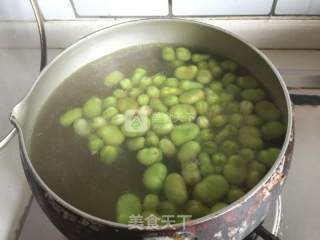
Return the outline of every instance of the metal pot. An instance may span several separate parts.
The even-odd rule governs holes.
[[[129,22],[104,29],[88,36],[71,46],[57,57],[42,71],[32,88],[22,101],[15,106],[11,114],[10,119],[19,134],[21,158],[26,176],[34,194],[41,207],[58,229],[70,239],[144,239],[156,237],[156,239],[172,239],[179,236],[183,239],[230,239],[239,240],[244,238],[260,224],[265,218],[271,205],[280,193],[288,172],[293,148],[293,116],[290,98],[283,80],[274,66],[259,50],[232,34],[218,28],[197,22],[174,19],[154,19]],[[192,221],[185,226],[175,224],[175,229],[168,228],[151,230],[130,230],[127,225],[119,224],[92,216],[72,206],[57,195],[50,189],[36,171],[29,156],[31,138],[36,119],[45,102],[53,91],[71,74],[87,64],[93,61],[118,50],[138,45],[149,44],[160,44],[170,43],[206,49],[246,65],[249,71],[259,79],[281,110],[283,119],[287,124],[286,136],[281,153],[274,165],[257,186],[240,199],[221,211]],[[14,134],[13,130],[0,144],[0,149]]]

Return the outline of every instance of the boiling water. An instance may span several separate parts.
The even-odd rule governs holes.
[[[138,164],[136,159],[128,153],[123,154],[120,159],[110,166],[100,163],[97,155],[92,156],[89,152],[87,145],[87,139],[76,136],[72,128],[62,128],[58,121],[60,115],[68,109],[77,106],[82,106],[87,99],[92,96],[107,97],[111,91],[103,85],[104,78],[111,71],[118,69],[130,76],[136,67],[141,66],[147,68],[150,74],[168,70],[161,60],[160,47],[154,46],[144,46],[120,51],[96,61],[84,67],[73,74],[50,96],[38,118],[32,138],[31,151],[31,158],[36,169],[41,177],[52,190],[67,202],[82,210],[95,216],[111,220],[115,220],[115,206],[117,198],[122,194],[128,191],[143,195],[144,190],[142,183],[143,167]]]

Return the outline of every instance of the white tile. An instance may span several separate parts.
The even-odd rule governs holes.
[[[285,14],[292,15],[296,14],[311,15],[320,15],[320,1],[318,0],[278,0],[275,13],[280,15],[282,14],[287,15]]]
[[[74,12],[72,8],[72,6],[69,0],[38,0],[39,5],[41,9],[45,19],[50,20],[61,20],[74,19],[75,17]]]
[[[173,12],[174,15],[266,15],[270,13],[272,8],[273,0],[196,0],[198,1],[190,0],[172,0]]]
[[[24,20],[28,21],[34,19],[34,14],[33,16],[32,8],[28,0],[0,0],[0,20]]]
[[[77,12],[81,16],[164,16],[168,14],[168,0],[134,0],[136,1],[128,0],[90,0],[92,1],[86,0],[74,0],[75,7]]]

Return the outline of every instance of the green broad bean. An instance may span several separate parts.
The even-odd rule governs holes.
[[[109,120],[118,113],[118,109],[114,107],[110,107],[106,109],[105,109],[102,114],[102,118],[106,120]]]
[[[217,127],[218,128],[224,126],[227,122],[227,118],[223,115],[215,115],[217,116],[213,116],[211,119],[211,123],[213,127]]]
[[[210,83],[209,88],[212,90],[216,93],[221,93],[223,89],[223,85],[222,83],[217,81],[214,81]]]
[[[143,165],[145,166],[149,166],[157,162],[160,162],[162,159],[162,153],[160,149],[155,147],[148,147],[150,148],[145,148],[138,151],[137,156],[138,161]]]
[[[185,62],[190,60],[191,58],[191,53],[189,49],[182,47],[178,47],[176,50],[176,56],[178,60]]]
[[[199,116],[197,119],[197,123],[200,128],[208,128],[210,124],[210,123],[207,117],[203,116]]]
[[[229,121],[230,125],[231,125],[238,128],[242,125],[244,121],[244,117],[242,115],[238,113],[236,113],[232,114],[229,118]]]
[[[261,138],[261,135],[259,131],[256,127],[250,126],[243,126],[245,127],[241,127],[239,131],[239,135],[238,139],[240,144],[244,147],[250,148],[254,150],[258,150],[262,148],[264,144],[264,143]]]
[[[165,156],[169,157],[173,157],[176,153],[177,151],[175,146],[169,138],[164,138],[160,140],[159,145],[160,150],[162,151]]]
[[[187,164],[182,168],[182,175],[186,183],[187,184],[192,186],[199,182],[201,180],[201,176],[199,168],[197,164],[192,162]]]
[[[106,77],[104,81],[104,85],[109,87],[117,85],[123,78],[124,80],[124,74],[122,72],[118,71],[114,71],[112,72],[108,75]]]
[[[231,155],[230,157],[229,155],[228,162],[228,163],[233,165],[236,166],[246,166],[248,162],[247,159],[244,158],[240,155]]]
[[[160,96],[163,97],[173,95],[179,95],[181,94],[181,90],[179,88],[173,87],[164,87],[162,88],[161,88],[160,92]]]
[[[99,129],[98,128],[97,134],[106,144],[111,145],[119,145],[123,143],[125,139],[124,135],[123,134],[117,126],[111,125],[107,125],[103,127]]]
[[[271,168],[278,157],[280,153],[281,150],[278,148],[273,148],[275,147],[260,151],[258,157],[259,161],[265,165],[266,167]]]
[[[228,163],[224,166],[223,173],[223,174],[228,181],[230,183],[235,185],[240,186],[245,182],[247,175],[247,170],[246,166],[240,164],[238,165]]]
[[[153,110],[149,105],[144,105],[140,107],[138,112],[143,115],[148,116],[150,116],[152,114]]]
[[[201,152],[198,157],[199,161],[199,165],[200,173],[202,177],[206,177],[207,176],[215,173],[215,168],[212,163],[210,157],[210,155],[206,152]]]
[[[170,47],[164,47],[162,50],[162,59],[166,61],[171,62],[175,60],[176,60],[176,54],[174,48]]]
[[[185,211],[187,215],[191,215],[193,219],[202,217],[206,215],[210,212],[209,208],[202,203],[202,202],[195,200],[190,200],[186,203],[185,207]]]
[[[237,70],[238,64],[234,62],[229,60],[224,60],[226,61],[222,61],[221,64],[222,69],[226,71],[235,72]]]
[[[118,99],[117,104],[117,108],[119,112],[124,113],[129,110],[135,110],[139,107],[137,102],[136,102],[134,98],[130,97],[126,97]]]
[[[254,89],[259,87],[259,83],[254,77],[250,76],[242,76],[237,79],[237,84],[241,87],[245,89]]]
[[[164,192],[167,199],[174,204],[179,205],[181,205],[185,203],[188,199],[188,195],[186,185],[182,176],[177,173],[172,173],[167,176],[167,177],[164,184]]]
[[[222,77],[223,73],[223,71],[221,67],[217,65],[218,66],[215,66],[211,68],[211,72],[213,77],[213,79],[220,79]]]
[[[160,163],[155,163],[146,169],[143,176],[143,183],[147,190],[151,192],[159,192],[162,190],[164,183],[165,180],[167,176],[167,168],[164,164]]]
[[[161,216],[168,215],[175,215],[177,211],[176,206],[174,204],[167,200],[160,202],[158,207],[158,211]]]
[[[111,164],[115,161],[116,161],[119,156],[119,150],[118,148],[114,146],[109,145],[104,147],[103,147],[100,152],[100,161],[104,163],[105,164]]]
[[[107,96],[109,97],[104,98],[102,105],[103,109],[105,109],[109,107],[115,107],[117,102],[117,101],[116,97],[112,96]]]
[[[178,104],[179,102],[179,98],[176,96],[173,95],[171,96],[162,97],[161,100],[163,103],[165,105],[169,107],[171,107]]]
[[[248,171],[248,175],[246,179],[246,185],[248,189],[252,189],[255,185],[257,185],[260,180],[262,179],[263,175],[257,170],[251,169]]]
[[[116,97],[118,99],[123,98],[127,96],[127,92],[122,89],[116,89],[115,91],[114,89],[113,96]]]
[[[126,143],[127,148],[132,151],[137,151],[143,148],[144,148],[145,144],[146,141],[144,137],[135,137],[137,138],[128,139]]]
[[[133,86],[138,86],[141,80],[144,76],[146,76],[147,71],[143,68],[137,68],[134,72],[131,79]]]
[[[255,170],[257,171],[262,175],[260,176],[264,176],[266,174],[267,170],[266,166],[265,165],[261,163],[256,161],[252,161],[249,166],[250,171],[251,170]]]
[[[231,102],[227,104],[225,108],[225,112],[229,114],[238,113],[239,113],[240,109],[240,104],[237,102]]]
[[[211,209],[211,213],[213,213],[217,212],[222,209],[228,206],[228,204],[223,202],[219,202],[215,203]]]
[[[161,86],[164,82],[166,80],[166,76],[164,74],[160,73],[157,74],[152,77],[152,81],[154,85],[159,86]]]
[[[209,69],[208,63],[206,61],[202,61],[197,63],[197,67],[200,69]]]
[[[240,111],[243,115],[247,115],[252,114],[252,113],[254,109],[254,104],[250,101],[244,100],[240,102]]]
[[[203,115],[207,114],[209,106],[207,102],[203,100],[196,102],[195,106],[196,110],[199,115]]]
[[[264,100],[266,98],[266,94],[264,90],[259,88],[255,89],[246,89],[242,91],[241,96],[244,100],[246,100],[254,102],[258,102]]]
[[[82,109],[80,108],[74,108],[70,110],[69,110],[60,116],[59,122],[61,126],[66,127],[70,127],[74,122],[82,117]]]
[[[243,159],[244,158],[247,162],[249,162],[253,161],[255,157],[255,153],[252,149],[248,148],[243,148],[239,150],[240,157],[241,155]]]
[[[209,141],[213,140],[215,135],[214,134],[213,130],[208,128],[206,129],[201,129],[200,133],[199,134],[199,140],[202,142]]]
[[[97,129],[102,127],[106,125],[107,123],[106,119],[102,117],[99,116],[99,117],[92,118],[90,122],[90,125],[92,129]]]
[[[263,119],[259,116],[255,114],[248,114],[250,115],[245,115],[244,118],[244,123],[247,125],[259,127],[264,123]]]
[[[146,76],[144,77],[140,80],[139,89],[144,89],[150,85],[152,84],[152,80],[151,77],[148,77]]]
[[[238,133],[238,129],[234,126],[230,124],[228,124],[222,129],[218,132],[215,139],[217,143],[219,143],[225,140],[232,139],[236,138],[236,137]]]
[[[222,82],[224,86],[226,86],[230,84],[232,84],[236,82],[236,76],[232,73],[226,73],[223,77],[221,81]]]
[[[273,140],[278,139],[284,136],[286,128],[285,128],[284,124],[278,121],[270,121],[272,122],[268,122],[262,126],[261,131],[264,139],[268,140]]]
[[[148,95],[146,94],[141,94],[143,95],[139,95],[137,99],[138,104],[141,105],[147,105],[149,103],[150,99]]]
[[[171,107],[169,112],[171,117],[174,122],[183,122],[181,123],[189,122],[193,121],[196,117],[197,114],[195,109],[192,105],[186,104],[178,104]]]
[[[198,70],[197,66],[193,65],[188,65],[190,66],[180,66],[175,69],[174,74],[175,77],[182,80],[191,80],[195,78],[197,74]]]
[[[153,113],[151,119],[151,126],[154,132],[160,135],[165,135],[171,132],[174,126],[171,120],[171,118],[168,114],[161,112],[155,112],[157,113]]]
[[[139,88],[132,88],[129,92],[129,96],[133,98],[135,98],[139,96],[142,92],[143,91]]]
[[[240,87],[236,86],[238,85],[232,84],[228,84],[230,85],[227,85],[225,90],[226,92],[227,93],[228,93],[234,96],[235,98],[239,98],[241,95],[241,91]]]
[[[153,111],[158,112],[167,112],[168,110],[167,106],[163,104],[161,100],[157,98],[151,98],[149,105],[152,109]]]
[[[183,144],[177,154],[177,157],[180,162],[184,164],[192,161],[196,159],[197,155],[200,153],[201,149],[201,147],[199,143],[194,141],[190,141]]]
[[[146,91],[147,95],[151,98],[156,98],[160,96],[160,90],[155,86],[152,85],[148,87]]]
[[[279,119],[281,114],[277,107],[272,103],[268,101],[260,101],[262,102],[258,102],[255,107],[255,110],[258,116],[260,116],[263,120],[268,121],[274,121]]]
[[[86,119],[82,118],[81,118],[74,121],[73,126],[73,130],[74,128],[75,133],[82,137],[86,137],[87,136],[91,133],[91,129],[90,125]]]
[[[222,105],[216,104],[214,104],[210,106],[209,111],[209,115],[212,116],[216,116],[222,113],[223,109],[221,106]]]
[[[87,118],[91,118],[96,117],[100,115],[102,111],[102,101],[100,98],[96,97],[92,97],[84,104],[83,109],[83,116]]]
[[[124,136],[131,138],[132,137],[139,137],[145,135],[145,133],[149,130],[151,125],[150,120],[149,118],[141,118],[137,117],[137,118],[133,115],[132,119],[130,121],[126,121],[121,127],[121,130]],[[138,113],[142,114],[141,109]],[[145,119],[142,121],[141,123],[141,119]],[[137,125],[135,124],[138,123]]]
[[[128,224],[130,219],[130,216],[135,215],[140,215],[142,211],[142,207],[141,202],[138,196],[135,195],[130,193],[125,193],[127,194],[124,194],[119,198],[117,202],[116,209],[117,222],[124,224]]]
[[[238,187],[231,187],[226,197],[226,202],[230,204],[236,201],[240,198],[245,195],[245,192],[241,189]]]
[[[206,177],[200,182],[196,185],[193,191],[194,198],[208,204],[215,202],[221,199],[228,193],[229,189],[229,185],[225,178],[223,176],[219,175],[214,175],[214,174]]]
[[[210,94],[206,95],[206,100],[208,103],[208,104],[212,105],[210,104],[215,104],[219,103],[220,99],[219,95],[215,93]]]
[[[209,68],[212,69],[214,67],[219,65],[219,63],[216,59],[212,58],[210,58],[208,62]]]
[[[120,126],[121,125],[125,122],[125,118],[124,114],[119,114],[121,113],[114,115],[111,119],[110,123],[114,125]]]
[[[210,57],[210,55],[206,54],[192,54],[192,61],[195,63],[204,62],[202,61],[207,61]]]
[[[196,102],[204,99],[205,97],[205,93],[200,89],[193,89],[186,91],[180,95],[179,100],[182,103],[187,104],[191,104],[196,103]]]
[[[178,79],[171,77],[172,78],[168,78],[164,81],[163,85],[169,87],[177,87],[179,86],[179,82]]]
[[[132,84],[131,80],[127,78],[122,80],[121,80],[119,84],[120,86],[123,90],[127,90],[131,89],[133,85]]]
[[[234,97],[233,95],[226,92],[221,92],[220,95],[220,103],[224,106],[225,106],[231,102],[234,101]]]
[[[218,150],[218,146],[215,142],[211,141],[205,141],[207,142],[203,142],[202,145],[203,151],[205,151],[211,154],[216,153]]]
[[[208,84],[212,79],[212,75],[210,70],[206,69],[200,69],[198,72],[196,79],[199,82],[203,84]]]
[[[203,88],[203,84],[199,82],[197,82],[190,80],[183,80],[179,82],[179,89],[183,90],[184,91],[190,90],[193,89],[201,89]]]
[[[221,151],[222,152],[228,156],[230,156],[237,153],[239,149],[239,145],[234,141],[230,140],[225,140],[220,146],[220,148],[219,148]]]
[[[93,134],[89,136],[88,141],[88,147],[91,154],[92,155],[94,155],[100,151],[104,145],[104,144],[103,140],[96,135],[94,134]]]
[[[150,130],[147,134],[146,138],[146,142],[148,146],[157,146],[159,143],[159,138],[155,132],[151,131]]]
[[[184,123],[175,127],[172,131],[170,135],[170,137],[173,143],[177,146],[181,145],[187,142],[191,141],[196,138],[199,134],[200,130],[199,128],[196,124],[192,123]]]
[[[157,212],[157,208],[158,208],[160,202],[159,197],[158,195],[154,194],[147,194],[144,199],[143,202],[143,210],[146,211]]]
[[[213,154],[211,160],[212,163],[215,168],[215,171],[218,173],[222,173],[223,171],[223,169],[227,162],[227,157],[222,153],[218,152],[218,153]]]

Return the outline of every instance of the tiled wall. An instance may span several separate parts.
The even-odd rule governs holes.
[[[38,0],[40,6],[47,20],[66,20],[84,17],[101,17],[124,16],[165,16],[169,15],[180,16],[208,16],[247,15],[320,15],[320,0],[171,0],[171,5],[168,0]],[[32,10],[28,0],[0,0],[0,20],[33,20]]]

